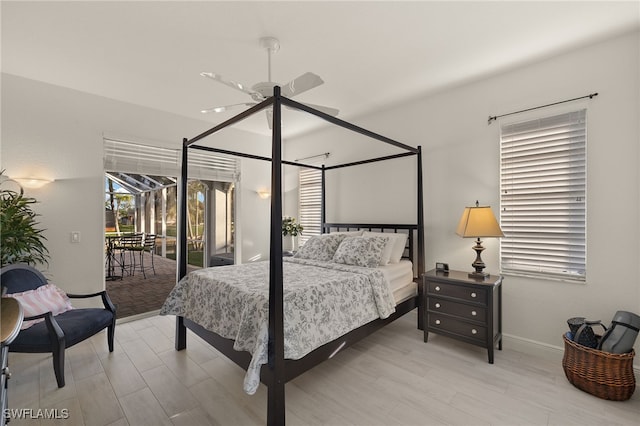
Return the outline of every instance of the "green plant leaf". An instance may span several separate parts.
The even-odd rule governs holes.
[[[32,210],[32,206],[38,202],[35,198],[24,196],[22,189],[18,192],[3,188],[0,192],[0,266],[15,263],[25,263],[30,265],[43,264],[48,264],[49,252],[45,244],[46,238],[43,234],[44,229],[40,229],[36,219],[39,215]]]

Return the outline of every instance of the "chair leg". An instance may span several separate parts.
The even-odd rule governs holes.
[[[65,387],[65,375],[64,371],[65,355],[65,345],[63,341],[57,348],[55,344],[52,351],[53,359],[53,364],[54,372],[57,382],[59,388]]]
[[[143,274],[144,279],[146,279],[146,275],[144,263],[144,250],[141,250],[140,253],[140,268]]]
[[[51,345],[53,362],[54,373],[57,381],[58,387],[61,388],[65,386],[64,368],[66,343],[63,331],[53,317],[52,313],[50,311],[45,318],[46,327],[48,331]]]
[[[131,250],[132,251],[129,251],[131,263],[130,268],[130,275],[133,276],[134,276],[136,267],[135,254],[135,252]]]
[[[115,313],[114,316],[112,323],[107,329],[107,336],[109,352],[113,352],[114,350],[114,342],[115,326],[116,324]]]
[[[156,273],[154,263],[154,251],[156,250],[153,250],[148,253],[150,253],[152,268],[154,275],[156,275]]]
[[[126,258],[127,256],[127,252],[126,250],[122,250],[120,254],[121,274],[124,278],[125,269],[129,268],[131,266],[127,266]]]

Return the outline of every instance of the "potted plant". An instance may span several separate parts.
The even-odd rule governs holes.
[[[25,196],[23,188],[16,183],[19,188],[18,192],[5,187],[0,189],[0,266],[16,263],[25,263],[33,266],[37,264],[48,264],[49,254],[48,250],[44,243],[46,239],[43,234],[44,229],[40,229],[36,219],[38,215],[32,209],[33,204],[38,203],[35,198]],[[0,174],[0,186],[14,181],[3,178],[4,169]]]
[[[295,250],[295,237],[302,233],[303,229],[302,225],[298,223],[294,217],[283,217],[282,222],[282,234],[284,238],[283,243],[283,251],[291,253]]]

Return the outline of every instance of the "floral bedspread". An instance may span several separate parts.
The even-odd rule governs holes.
[[[376,269],[303,259],[285,258],[283,263],[285,359],[299,359],[318,347],[339,337],[352,330],[377,318],[386,318],[395,311],[395,303],[387,281],[382,272]],[[251,352],[252,359],[244,380],[244,391],[249,394],[255,393],[259,384],[261,366],[267,363],[268,321],[268,295],[269,261],[238,265],[215,267],[192,272],[183,278],[170,293],[159,314],[183,316],[224,337],[235,340],[234,350]]]

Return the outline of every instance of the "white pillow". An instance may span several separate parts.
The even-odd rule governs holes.
[[[399,263],[400,260],[404,251],[408,235],[405,233],[377,232],[364,231],[363,235],[364,237],[371,236],[386,237],[388,238],[388,242],[383,252],[380,265],[386,265],[390,263]]]
[[[311,237],[299,248],[294,256],[296,258],[307,259],[321,261],[331,261],[339,245],[346,236],[343,234],[337,234],[331,233]]]
[[[395,241],[390,258],[390,263],[399,263],[406,247],[406,243],[408,238],[408,234],[404,233],[393,233]]]

